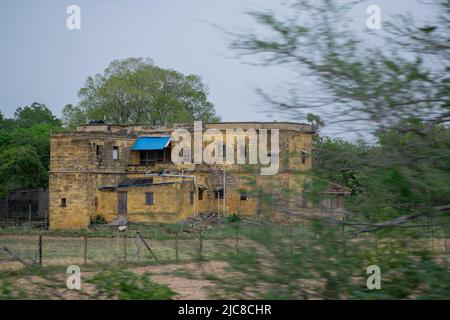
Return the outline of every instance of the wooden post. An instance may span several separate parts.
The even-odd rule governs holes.
[[[156,261],[159,261],[155,254],[154,253],[151,249],[150,247],[140,233],[141,232],[136,232],[136,233],[140,238],[144,244],[145,246],[153,256]]]
[[[30,216],[32,215],[31,208],[31,202],[29,205],[29,228],[31,228],[32,217]]]
[[[140,261],[141,261],[141,241],[138,235],[136,233],[136,252],[137,260]]]
[[[199,233],[199,255],[203,254],[202,253],[203,242],[202,235],[202,231],[200,228]]]
[[[178,232],[176,232],[175,235],[175,249],[176,261],[180,260],[179,259],[178,250]]]
[[[7,225],[8,211],[8,207],[7,207],[4,213],[4,226],[6,229]]]
[[[42,235],[39,235],[38,248],[39,261],[39,265],[42,267]]]
[[[236,252],[239,253],[239,227],[237,227],[236,232]]]
[[[23,264],[23,265],[29,267],[27,266],[32,266],[29,263],[23,260],[13,252],[10,250],[5,246],[4,248],[3,246],[3,250],[9,254],[14,260],[14,261],[18,261]]]
[[[124,261],[127,261],[127,236],[128,235],[124,234]]]
[[[85,266],[87,263],[87,256],[88,244],[88,240],[86,234],[84,237],[83,257],[83,262]]]
[[[344,224],[343,222],[342,227],[342,241],[343,253],[345,254],[346,245],[345,242],[346,241],[345,236],[345,216],[343,219]]]

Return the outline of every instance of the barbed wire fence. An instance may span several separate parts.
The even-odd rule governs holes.
[[[148,236],[144,236],[138,231],[129,231],[108,237],[68,236],[42,235],[0,235],[0,270],[12,264],[51,266],[110,264],[125,262],[153,263],[193,261],[191,260],[220,258],[229,253],[238,253],[244,249],[265,250],[258,242],[245,235],[241,235],[238,227],[234,233],[222,238],[216,238],[205,229],[196,230],[193,236],[187,239],[182,237],[181,232],[174,232],[169,239],[152,238]],[[448,256],[448,241],[441,229],[430,229],[425,232],[423,237],[419,239],[401,237],[397,239],[394,234],[384,238],[371,239],[367,236],[350,237],[343,229],[342,236],[337,236],[332,240],[326,239],[322,241],[331,241],[335,244],[344,247],[346,243],[353,241],[369,241],[374,248],[392,245],[397,241],[407,242],[412,253],[417,248],[425,246],[438,254]],[[284,226],[279,236],[269,235],[264,241],[271,242],[290,253],[300,250],[312,240],[317,240],[319,235],[293,228],[289,232]]]

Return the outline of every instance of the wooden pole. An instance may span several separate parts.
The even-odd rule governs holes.
[[[127,261],[127,234],[124,234],[123,242],[124,244],[124,261]]]
[[[38,250],[39,260],[39,264],[42,268],[42,248],[43,250],[42,245],[42,235],[39,235]]]
[[[137,259],[139,261],[141,261],[141,241],[138,235],[136,235],[136,249],[137,247],[136,251]]]
[[[8,206],[7,206],[5,211],[4,214],[5,214],[4,217],[4,225],[6,229],[7,226],[8,211]]]
[[[149,251],[152,255],[156,261],[160,261],[158,259],[154,253],[151,249],[150,247],[140,233],[141,232],[136,232],[136,233],[140,238],[144,244],[145,246]]]
[[[342,225],[342,241],[343,253],[345,254],[346,245],[345,242],[346,241],[345,236],[345,216],[343,219],[344,223]]]
[[[32,222],[31,213],[32,215],[31,210],[31,202],[29,205],[29,226],[31,229],[31,220]]]
[[[179,259],[178,250],[178,232],[176,232],[175,235],[175,249],[176,261],[180,260]]]
[[[84,237],[83,255],[83,262],[85,266],[87,263],[87,256],[88,244],[88,240],[86,234]]]
[[[203,254],[202,253],[203,242],[202,235],[202,231],[200,228],[199,233],[199,255]]]
[[[239,227],[237,227],[236,232],[236,252],[239,253]]]
[[[25,266],[31,266],[30,264],[23,260],[13,252],[10,250],[5,246],[4,248],[3,246],[3,250],[9,254],[15,261],[19,261],[21,263]]]

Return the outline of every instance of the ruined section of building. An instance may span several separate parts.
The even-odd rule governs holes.
[[[171,154],[174,143],[170,137],[174,129],[185,129],[189,132],[194,132],[193,124],[177,125],[169,127],[143,126],[120,126],[94,123],[81,126],[74,132],[54,133],[51,137],[51,153],[49,191],[50,229],[78,229],[88,227],[92,218],[100,215],[109,222],[124,216],[131,222],[175,222],[202,212],[214,212],[224,215],[235,213],[243,215],[256,216],[262,213],[268,202],[264,190],[274,195],[282,194],[284,190],[296,190],[300,192],[311,168],[311,147],[313,131],[309,125],[284,122],[272,122],[268,123],[254,122],[226,123],[206,123],[203,129],[218,129],[224,136],[227,129],[243,129],[236,134],[235,140],[240,136],[247,142],[249,129],[256,130],[267,129],[269,133],[271,129],[279,129],[279,170],[276,175],[264,176],[259,174],[258,165],[247,165],[250,153],[247,147],[242,150],[247,164],[228,163],[208,165],[203,163],[179,164],[172,163]],[[203,141],[203,148],[212,142]],[[313,206],[305,203],[305,208]]]
[[[17,221],[25,220],[28,221],[31,217],[32,221],[39,220],[44,220],[48,212],[48,190],[40,189],[23,189],[10,191],[4,199],[0,199],[0,220],[3,221],[10,221],[8,220]]]

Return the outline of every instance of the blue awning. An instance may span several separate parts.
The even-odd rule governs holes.
[[[142,138],[138,138],[132,147],[131,150],[161,150],[165,148],[169,145],[170,141],[170,137],[140,137]]]

